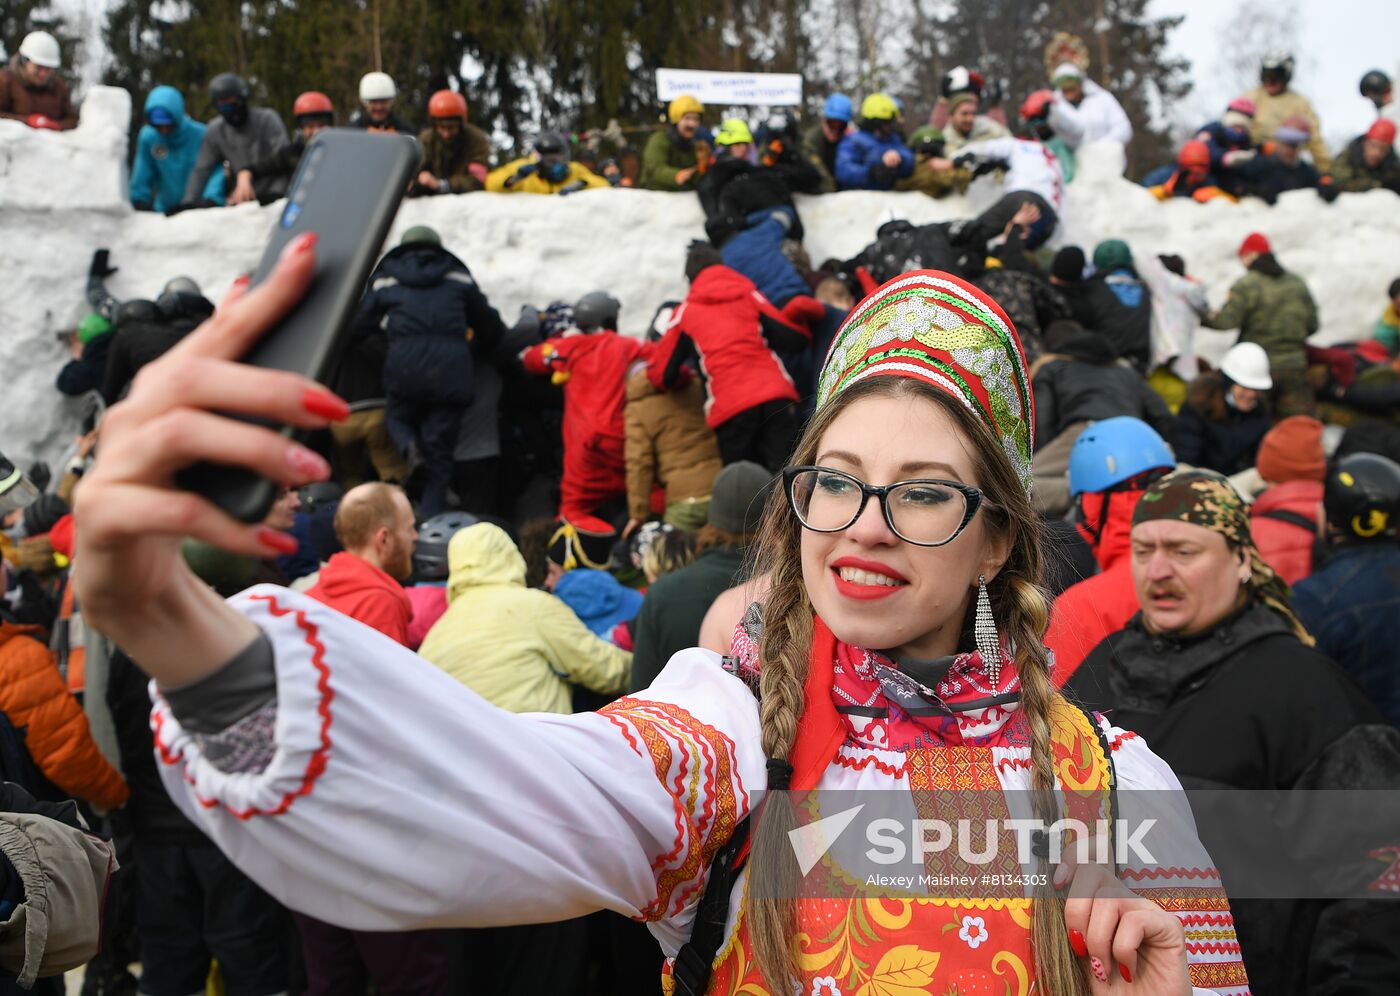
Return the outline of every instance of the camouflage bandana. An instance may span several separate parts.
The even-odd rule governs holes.
[[[948,393],[973,412],[1000,441],[1028,495],[1032,486],[1033,399],[1022,346],[1013,325],[999,306],[984,292],[945,272],[926,270],[903,274],[878,288],[851,312],[834,338],[817,383],[818,410],[850,385],[872,376],[888,375],[915,378]]]
[[[1284,618],[1298,638],[1311,647],[1315,642],[1288,604],[1289,589],[1279,576],[1265,563],[1252,539],[1248,506],[1225,477],[1211,470],[1196,469],[1173,473],[1149,485],[1138,502],[1133,515],[1132,526],[1155,520],[1183,521],[1221,534],[1230,544],[1244,548],[1248,553],[1251,575],[1248,585],[1254,597]]]

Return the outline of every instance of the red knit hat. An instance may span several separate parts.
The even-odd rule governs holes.
[[[1257,455],[1256,468],[1263,479],[1272,484],[1296,480],[1323,481],[1326,473],[1326,459],[1322,443],[1323,423],[1309,416],[1297,415],[1282,419],[1263,437]]]
[[[1272,253],[1272,248],[1266,236],[1258,232],[1253,232],[1246,236],[1239,249],[1240,256],[1250,253]]]
[[[1370,127],[1365,135],[1367,139],[1390,145],[1396,141],[1397,127],[1394,122],[1383,118],[1378,118]]]

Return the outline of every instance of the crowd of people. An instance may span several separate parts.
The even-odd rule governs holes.
[[[1102,758],[1128,785],[1296,791],[1400,788],[1400,278],[1377,301],[1376,328],[1315,348],[1319,309],[1263,231],[1239,247],[1241,274],[1218,310],[1182,256],[1140,254],[1118,238],[1087,247],[1045,245],[1056,235],[1076,150],[1093,141],[1128,142],[1133,122],[1073,61],[1025,102],[1014,134],[984,110],[982,77],[951,71],[929,124],[906,137],[904,111],[884,94],[826,98],[821,121],[803,136],[792,115],[704,126],[705,107],[680,96],[668,108],[668,126],[606,161],[579,161],[595,151],[548,130],[527,157],[493,164],[463,98],[434,93],[411,194],[566,193],[603,185],[695,192],[707,217],[687,253],[685,298],[661,306],[640,338],[618,332],[623,302],[602,288],[572,302],[539,300],[510,321],[432,227],[414,226],[377,263],[332,375],[287,408],[212,394],[232,357],[206,332],[252,312],[261,290],[237,289],[218,307],[187,277],[172,275],[154,299],[117,300],[105,283],[117,269],[108,250],[95,251],[57,391],[87,400],[87,425],[55,471],[1,461],[0,770],[39,799],[75,799],[114,835],[123,867],[105,900],[103,951],[89,964],[84,992],[181,996],[203,990],[213,962],[230,995],[775,991],[783,911],[753,898],[724,935],[690,930],[716,855],[748,817],[748,790],[829,786],[917,751],[1024,757],[1000,785],[1055,787],[1049,750]],[[1144,891],[1142,948],[1112,948],[1073,901],[1055,905],[1053,936],[1007,912],[918,915],[904,943],[944,946],[937,982],[982,992],[994,952],[1011,951],[1055,992],[1172,978],[1223,993],[1385,992],[1399,972],[1395,910],[1383,900],[1247,900],[1230,904],[1198,841],[1182,842],[1194,906]],[[1184,145],[1178,163],[1148,179],[1159,197],[1259,197],[1315,186],[1324,197],[1379,187],[1400,191],[1390,79],[1366,75],[1377,122],[1333,158],[1307,100],[1291,88],[1292,59],[1270,56],[1258,87]],[[284,195],[308,139],[337,123],[323,94],[302,94],[291,134],[232,72],[209,85],[216,116],[206,127],[187,114],[179,89],[158,85],[148,95],[131,174],[136,208],[170,212]],[[217,456],[253,430],[199,422],[234,407],[308,430],[276,471],[275,505],[246,535],[213,522],[172,488],[181,463]],[[919,226],[891,220],[852,258],[813,262],[794,195],[842,189],[919,190],[934,196],[1000,183],[1001,198],[977,217]],[[0,80],[0,113],[36,128],[73,127],[57,43],[31,33]],[[804,993],[853,993],[888,950],[865,938],[843,967],[809,954],[798,972]],[[390,76],[363,79],[351,127],[413,135]],[[1197,337],[1239,331],[1215,368],[1196,355]],[[711,887],[745,890],[717,861]]]

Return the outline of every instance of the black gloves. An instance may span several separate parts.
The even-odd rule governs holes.
[[[872,186],[877,189],[892,187],[897,177],[896,169],[888,166],[882,162],[878,162],[869,167],[869,179]]]
[[[118,268],[109,265],[109,258],[110,250],[103,248],[95,251],[92,257],[89,270],[89,278],[103,279],[117,272]]]

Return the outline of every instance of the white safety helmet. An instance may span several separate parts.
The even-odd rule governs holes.
[[[1269,359],[1264,349],[1256,343],[1244,342],[1235,345],[1228,350],[1220,363],[1220,371],[1234,383],[1246,388],[1258,391],[1267,391],[1273,387]]]
[[[381,72],[370,72],[363,76],[359,85],[359,98],[363,103],[372,100],[392,100],[396,98],[397,94],[396,86],[392,78],[388,74]]]
[[[38,66],[56,69],[61,68],[61,56],[59,43],[52,34],[42,31],[35,31],[28,34],[23,40],[18,50],[19,55]]]

